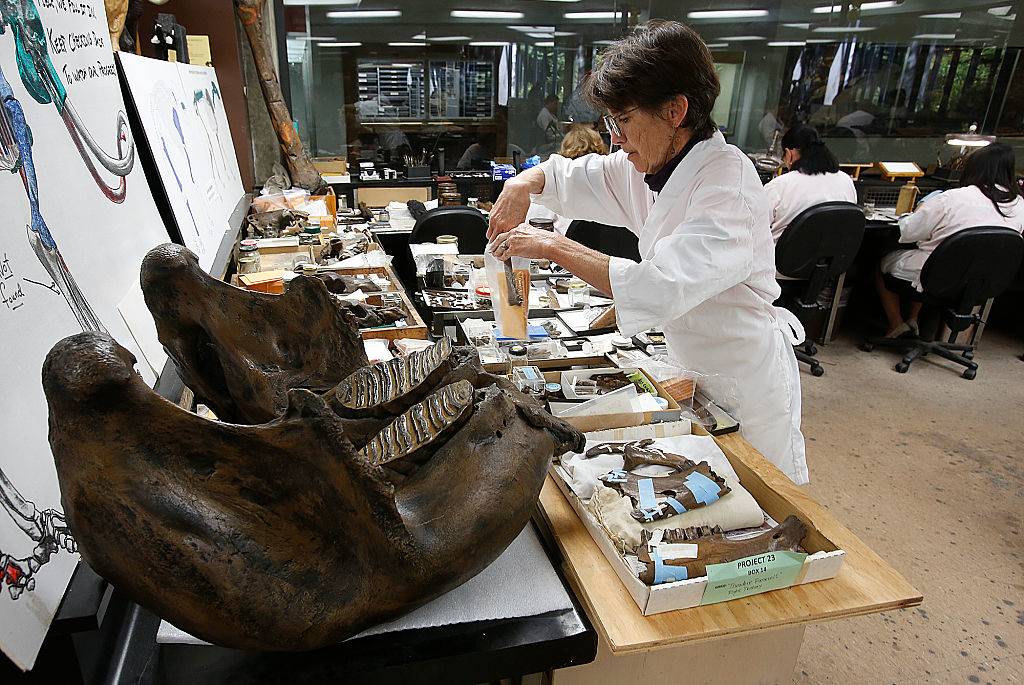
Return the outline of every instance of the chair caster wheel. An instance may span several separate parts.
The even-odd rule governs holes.
[[[808,352],[811,356],[815,356],[818,352],[818,348],[814,345],[813,344],[809,346]]]
[[[965,359],[972,360],[974,357],[974,352],[969,350],[968,351],[964,351],[962,355]]]
[[[825,372],[822,366],[812,366],[810,370],[812,375],[815,377],[819,377],[823,376]]]
[[[875,346],[871,343],[867,342],[863,342],[858,346],[860,350],[867,352],[872,352]]]
[[[903,363],[905,362],[900,362],[895,365],[894,369],[899,373],[907,373],[909,369],[909,364]]]
[[[977,372],[976,369],[971,369],[965,369],[962,375],[963,378],[969,380],[975,380]]]

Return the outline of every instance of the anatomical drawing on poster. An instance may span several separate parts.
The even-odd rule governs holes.
[[[80,331],[108,332],[140,358],[139,371],[151,383],[159,372],[144,362],[143,344],[152,348],[153,322],[134,320],[119,306],[136,298],[138,266],[147,250],[169,239],[136,155],[110,47],[103,2],[99,0],[0,0],[0,202],[3,209],[0,228],[0,386],[4,388],[0,427],[0,649],[21,668],[31,668],[77,563],[76,544],[64,521],[56,475],[47,440],[47,409],[40,382],[42,361],[54,342]]]

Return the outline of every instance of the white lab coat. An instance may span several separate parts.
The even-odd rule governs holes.
[[[1002,214],[998,212],[992,202],[974,185],[946,191],[921,203],[914,213],[905,215],[899,221],[901,235],[900,243],[917,243],[917,249],[899,250],[887,254],[881,261],[882,271],[904,280],[910,281],[917,290],[921,290],[920,276],[925,262],[938,245],[949,236],[968,228],[988,226],[1004,226],[1024,233],[1024,199],[1019,197],[1010,203],[1001,204]]]
[[[629,336],[653,327],[664,329],[672,357],[687,369],[736,380],[737,411],[744,437],[799,485],[808,481],[804,442],[800,429],[801,396],[799,372],[792,346],[803,340],[803,329],[792,314],[771,305],[779,296],[766,197],[754,166],[744,154],[718,134],[695,145],[676,168],[660,195],[652,192],[621,151],[608,155],[591,154],[572,161],[556,155],[540,166],[545,174],[545,190],[532,199],[560,214],[628,228],[638,235],[642,263],[611,257],[609,274],[621,332]]]
[[[827,202],[836,201],[857,202],[857,192],[851,177],[843,172],[816,174],[807,174],[797,171],[791,171],[769,181],[764,187],[768,197],[771,214],[771,231],[774,242],[778,242],[785,230],[800,213],[813,206]]]

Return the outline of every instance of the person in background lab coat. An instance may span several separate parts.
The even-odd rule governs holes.
[[[1015,156],[1012,148],[1002,143],[994,143],[973,153],[965,160],[960,187],[924,199],[912,214],[903,215],[899,221],[901,243],[917,243],[917,248],[897,250],[883,257],[876,275],[876,286],[888,320],[889,330],[885,337],[896,337],[919,334],[918,317],[923,303],[915,301],[910,303],[908,320],[903,320],[900,296],[886,285],[883,273],[909,282],[918,291],[922,290],[920,275],[926,260],[940,243],[951,235],[968,228],[988,226],[1004,226],[1024,233],[1024,200],[1015,176]]]
[[[808,126],[798,126],[786,132],[782,139],[784,154],[783,161],[792,171],[773,179],[765,185],[772,213],[771,230],[773,239],[776,244],[788,226],[803,211],[818,204],[833,201],[857,202],[857,194],[852,178],[847,174],[839,170],[838,161],[814,129]]]
[[[754,166],[740,150],[727,144],[709,115],[721,88],[708,49],[696,31],[676,22],[652,21],[610,47],[586,84],[590,101],[611,113],[604,121],[620,151],[606,156],[591,154],[572,161],[558,155],[507,182],[492,211],[488,234],[495,256],[551,259],[615,299],[619,330],[627,337],[656,326],[664,330],[673,360],[686,369],[733,378],[737,384],[737,412],[744,437],[797,483],[807,483],[808,475],[800,426],[801,396],[799,373],[792,346],[803,340],[803,330],[795,316],[771,305],[779,296],[767,200]],[[561,236],[522,225],[532,198],[561,215],[630,228],[638,237],[642,262],[607,256]]]
[[[604,155],[608,152],[607,148],[599,133],[587,124],[573,124],[561,143],[559,154],[567,159],[575,159],[593,153]],[[525,222],[527,223],[532,219],[549,219],[553,221],[555,230],[564,236],[573,220],[560,216],[543,205],[536,203],[531,203]]]

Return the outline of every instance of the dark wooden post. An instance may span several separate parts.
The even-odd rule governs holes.
[[[303,188],[314,194],[324,194],[327,187],[320,175],[313,165],[294,127],[275,69],[271,51],[268,45],[263,20],[264,0],[234,0],[235,8],[249,41],[264,97],[293,185]]]

